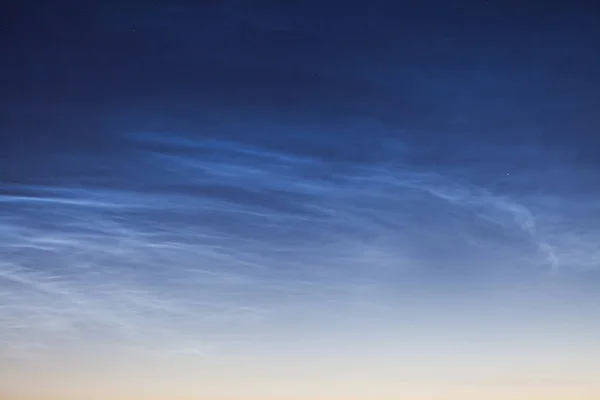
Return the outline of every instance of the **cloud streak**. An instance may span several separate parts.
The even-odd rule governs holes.
[[[328,307],[393,307],[393,293],[417,279],[425,286],[453,276],[482,284],[503,276],[515,283],[537,276],[568,274],[597,268],[596,231],[554,230],[560,215],[528,198],[495,193],[493,188],[477,186],[449,173],[383,161],[376,165],[364,165],[295,155],[241,144],[153,134],[133,136],[141,158],[151,166],[133,188],[53,185],[7,186],[0,198],[1,208],[0,323],[2,353],[16,355],[62,344],[66,346],[95,340],[129,348],[148,346],[147,350],[204,354],[206,348],[226,348],[227,341],[244,340],[244,330],[265,326],[283,316]]]

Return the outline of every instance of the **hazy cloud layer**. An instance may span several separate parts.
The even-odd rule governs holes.
[[[539,280],[577,279],[578,273],[598,269],[597,226],[578,226],[563,208],[572,204],[568,197],[520,197],[473,184],[456,174],[384,161],[367,165],[323,160],[229,142],[199,140],[171,135],[133,135],[142,164],[150,168],[131,179],[139,171],[122,171],[132,186],[119,185],[119,176],[114,176],[114,186],[75,185],[7,185],[0,199],[2,210],[0,280],[2,345],[4,354],[30,354],[55,346],[89,345],[89,341],[120,346],[148,346],[156,351],[198,351],[244,338],[243,330],[259,326],[299,308],[309,311],[325,304],[333,307],[394,306],[394,294],[417,282],[424,287],[437,284],[514,285]],[[593,211],[593,202],[578,202]]]

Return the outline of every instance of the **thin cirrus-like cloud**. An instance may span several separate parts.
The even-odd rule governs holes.
[[[132,348],[143,345],[173,353],[205,354],[207,348],[226,346],[227,341],[243,340],[243,327],[259,326],[282,314],[322,305],[388,305],[393,286],[416,274],[435,281],[429,269],[447,265],[448,274],[482,280],[509,271],[515,276],[596,268],[597,253],[594,230],[569,229],[569,223],[528,199],[499,194],[437,172],[396,164],[364,165],[327,162],[313,157],[293,155],[234,143],[143,135],[135,138],[150,170],[122,172],[136,177],[131,188],[118,184],[111,188],[88,185],[36,185],[7,187],[1,196],[0,335],[4,354],[23,354],[57,346],[89,342],[91,333],[99,341]]]

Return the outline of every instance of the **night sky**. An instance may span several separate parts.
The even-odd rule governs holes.
[[[580,1],[555,3],[500,0],[341,1],[285,0],[159,1],[7,0],[0,7],[0,399],[5,400],[194,400],[481,400],[590,400],[600,398],[600,123],[600,6]]]

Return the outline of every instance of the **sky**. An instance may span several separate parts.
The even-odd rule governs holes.
[[[0,11],[0,400],[355,400],[372,399],[391,400],[588,400],[600,398],[600,134],[600,23],[600,10],[577,1],[551,7],[540,2],[502,0],[252,1],[133,1],[17,0],[4,2]]]

